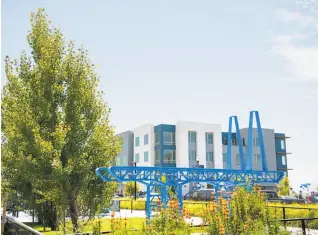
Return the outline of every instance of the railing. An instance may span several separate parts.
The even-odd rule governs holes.
[[[308,234],[306,232],[306,225],[305,221],[314,220],[318,220],[318,216],[317,218],[296,218],[286,219],[278,220],[285,223],[287,222],[296,221],[300,221],[301,223],[302,234],[304,235]]]
[[[287,218],[286,214],[286,210],[303,210],[314,211],[318,211],[318,208],[301,207],[283,206],[268,205],[269,208],[273,208],[282,209],[282,219],[277,219],[282,222],[285,228],[287,227],[287,222],[299,221],[301,222],[300,226],[304,232],[304,229],[306,229],[306,225],[305,221],[314,220],[318,219],[316,218]],[[145,208],[146,202],[146,201],[123,200],[119,200],[119,208],[121,208],[121,202],[130,202],[129,204],[131,205],[126,208],[131,210],[131,213],[134,209],[134,205],[137,205],[134,203],[144,203],[144,205],[143,207]],[[207,206],[209,202],[209,201],[204,202],[200,201],[196,202],[188,202],[184,201],[183,203],[184,207],[186,205],[198,205]],[[145,210],[146,209],[141,209],[141,210]]]
[[[300,210],[309,210],[309,211],[313,210],[318,211],[318,208],[299,207],[284,206],[280,206],[270,205],[267,207],[272,208],[278,208],[282,209],[282,218],[284,219],[280,220],[284,223],[284,227],[286,227],[286,223],[290,221],[295,221],[298,219],[294,220],[290,220],[286,218],[286,209],[291,209],[291,210],[295,209]],[[292,219],[291,217],[290,219]],[[299,218],[298,220],[300,220]]]
[[[306,230],[306,225],[305,221],[312,220],[317,220],[318,218],[294,218],[292,219],[278,220],[282,222],[297,221],[301,221],[301,225],[302,233],[303,235],[307,235]],[[208,227],[208,225],[192,225],[191,228],[191,232],[194,233],[201,233],[205,234],[207,232],[206,227]],[[113,234],[114,232],[110,230],[108,231],[103,231],[99,233],[101,234]],[[73,234],[76,235],[91,235],[94,233],[88,232],[84,233]],[[131,229],[128,231],[139,231],[141,230],[135,229]]]
[[[41,235],[43,234],[30,227],[20,222],[9,216],[6,216],[6,223],[4,223],[4,235],[18,234],[21,235]]]

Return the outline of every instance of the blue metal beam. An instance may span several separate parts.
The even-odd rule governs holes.
[[[239,151],[240,159],[241,170],[245,170],[245,162],[244,157],[243,146],[240,131],[238,120],[237,116],[231,116],[229,119],[229,125],[228,136],[227,155],[227,169],[231,169],[231,162],[232,138],[232,120],[234,119],[236,131],[236,138],[238,142]]]
[[[249,179],[253,179],[257,182],[263,182],[278,183],[284,175],[284,172],[276,171],[258,171],[240,170],[218,169],[187,168],[179,168],[169,167],[165,168],[159,167],[124,167],[115,166],[107,168],[99,168],[95,170],[98,176],[105,181],[122,181],[120,182],[136,181],[140,183],[147,184],[150,182],[168,186],[182,185],[191,182],[208,182],[212,183],[227,182],[232,184],[245,183],[247,178]],[[162,176],[165,176],[166,180],[162,181]]]
[[[131,166],[124,167],[115,166],[111,167],[101,168],[96,169],[96,173],[104,182],[115,182],[113,181],[122,182],[135,181],[147,185],[147,197],[146,210],[147,218],[149,219],[152,211],[159,205],[152,200],[156,197],[159,198],[164,206],[169,202],[169,196],[166,189],[169,187],[175,187],[181,211],[183,206],[182,187],[184,184],[192,182],[201,182],[212,183],[215,187],[215,189],[222,187],[226,188],[226,185],[232,186],[246,184],[249,182],[256,183],[268,182],[269,183],[278,183],[284,176],[284,172],[276,171],[255,171],[241,170],[219,169],[189,168],[179,168],[169,167],[165,168],[159,167],[129,167]],[[157,185],[161,186],[161,193],[155,194],[151,193]],[[218,196],[216,189],[216,197]]]
[[[249,124],[248,135],[248,149],[247,160],[246,169],[248,170],[252,170],[252,166],[253,144],[253,114],[255,113],[257,128],[258,135],[261,153],[262,163],[262,167],[263,171],[267,171],[267,165],[266,154],[265,149],[264,142],[260,120],[258,111],[251,111],[250,114]]]

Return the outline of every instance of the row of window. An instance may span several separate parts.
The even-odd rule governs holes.
[[[256,165],[257,164],[261,163],[261,155],[259,154],[253,154],[253,161]],[[236,165],[240,165],[240,156],[238,152],[236,155],[235,161]],[[225,165],[226,163],[227,153],[223,153],[223,164]],[[285,166],[286,166],[286,156],[282,156],[282,165]],[[244,154],[244,161],[246,161],[246,158]]]
[[[174,145],[175,143],[175,132],[163,132],[163,144],[166,145]],[[197,132],[189,131],[188,134],[188,141],[189,143],[193,143],[195,144],[197,142],[196,133]],[[206,143],[209,144],[213,144],[213,133],[206,133]],[[260,142],[259,138],[253,138],[252,142],[254,147],[258,147],[260,146]],[[144,145],[148,145],[149,141],[149,137],[147,133],[144,136]],[[159,133],[155,133],[155,144],[158,145],[159,143]],[[135,141],[135,145],[137,148],[140,144],[140,138],[136,136]],[[237,140],[238,139],[231,139],[233,147],[238,145]],[[281,139],[281,149],[284,150],[285,148],[285,141]],[[223,145],[228,145],[228,139],[224,137],[223,141]],[[242,138],[242,145],[246,147],[246,143],[245,138]]]
[[[260,143],[259,138],[253,138],[252,141],[252,145],[256,147],[259,147],[260,145]],[[233,138],[232,140],[231,138],[231,142],[233,146],[238,146],[238,142],[237,139]],[[228,138],[224,138],[222,142],[224,146],[225,145],[228,145]],[[242,145],[245,146],[247,145],[246,142],[245,138],[242,138]]]
[[[176,163],[176,151],[174,150],[163,150],[163,162],[166,163]],[[206,162],[214,162],[214,154],[212,151],[208,151],[207,153],[206,151]],[[196,159],[197,155],[195,150],[189,150],[189,160],[192,161],[196,161]],[[261,161],[261,155],[259,154],[253,154],[253,162],[255,162],[255,164],[259,164]],[[155,152],[155,163],[160,163],[160,151],[158,150],[156,151]],[[149,156],[148,151],[144,152],[144,162],[148,162]],[[240,165],[240,157],[239,153],[236,153],[236,162],[235,160],[236,165]],[[135,159],[136,163],[140,163],[140,154],[138,153],[136,154],[135,155]],[[282,165],[286,167],[286,156],[282,156]],[[225,166],[226,162],[227,154],[223,152],[223,163]],[[244,161],[246,161],[246,158],[244,154]]]
[[[211,151],[207,151],[206,154],[206,162],[213,162],[214,160],[214,153]],[[189,150],[189,160],[192,161],[196,161],[197,153],[195,150]]]
[[[149,141],[149,137],[148,134],[145,134],[144,137],[144,145],[148,145]],[[135,147],[141,146],[140,145],[140,138],[139,137],[135,137]]]
[[[176,151],[174,150],[170,150],[164,149],[163,152],[163,163],[176,163]],[[156,151],[155,152],[155,162],[156,164],[160,164],[160,151],[158,150]]]
[[[138,163],[140,162],[140,155],[141,154],[137,153],[135,155],[135,162]],[[148,155],[148,151],[144,152],[144,162],[148,162],[148,157],[149,159]]]
[[[163,132],[163,145],[175,145],[175,132]],[[160,135],[159,133],[155,133],[155,145],[159,145],[160,141]]]
[[[197,133],[193,131],[189,131],[188,134],[188,142],[191,143],[196,144],[197,142],[197,135],[196,135]],[[205,139],[207,144],[213,144],[213,133],[205,133]]]

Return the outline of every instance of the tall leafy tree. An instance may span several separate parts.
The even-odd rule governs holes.
[[[279,191],[277,192],[281,195],[289,195],[290,187],[290,185],[289,180],[287,176],[285,176],[280,182],[278,186]]]
[[[135,191],[136,189],[136,193],[139,192],[139,185],[137,182],[135,185],[135,182],[127,182],[125,185],[125,194],[129,196],[133,196],[135,195]]]
[[[80,214],[91,215],[97,212],[100,207],[106,205],[115,191],[115,184],[101,182],[95,173],[97,167],[110,165],[115,157],[121,150],[122,140],[114,135],[114,128],[110,125],[109,118],[110,110],[102,98],[102,94],[98,89],[99,78],[95,71],[95,67],[89,59],[87,51],[82,48],[76,48],[73,42],[66,42],[61,32],[50,24],[43,9],[39,9],[36,13],[31,13],[31,29],[26,37],[31,50],[31,57],[23,51],[19,60],[12,60],[6,56],[5,65],[5,71],[7,82],[3,89],[2,114],[2,150],[3,178],[9,187],[21,192],[26,200],[32,200],[36,203],[44,203],[49,209],[62,213],[66,207],[70,213],[74,231],[78,231],[79,227],[78,218]]]

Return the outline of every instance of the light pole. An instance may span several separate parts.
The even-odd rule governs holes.
[[[135,190],[134,191],[134,196],[136,202],[137,193],[136,190],[137,189],[136,184],[136,180],[135,183],[135,187],[134,185]],[[135,167],[136,167],[137,162],[129,162]],[[136,171],[135,172],[136,174]]]

